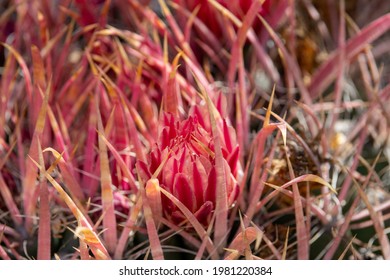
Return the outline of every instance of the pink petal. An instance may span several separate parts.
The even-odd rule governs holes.
[[[236,146],[236,147],[231,154],[227,157],[227,161],[231,170],[231,173],[235,176],[237,171],[237,167],[239,159],[239,146]]]
[[[195,214],[194,214],[198,221],[204,225],[206,225],[209,223],[214,206],[212,202],[210,201],[206,201],[199,209]]]
[[[210,171],[208,179],[208,185],[205,194],[205,200],[208,201],[215,202],[216,196],[216,190],[217,176],[216,171],[214,165]]]
[[[204,176],[206,176],[204,170],[205,169],[201,170],[202,166],[199,161],[195,161],[193,162],[192,171],[193,181],[194,193],[196,200],[196,208],[200,207],[202,204],[204,200],[203,198],[204,194],[204,188],[205,190],[207,185],[203,184],[208,181],[204,180]]]
[[[229,152],[232,150],[232,140],[230,136],[230,133],[229,128],[226,122],[226,120],[224,120],[223,123],[223,138],[225,142],[226,148]]]
[[[185,174],[181,173],[177,173],[175,177],[175,180],[173,188],[173,195],[181,201],[191,212],[195,212],[195,199],[194,192],[190,185],[188,180]]]

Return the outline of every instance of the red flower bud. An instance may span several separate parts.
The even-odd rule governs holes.
[[[211,220],[216,201],[217,176],[216,170],[214,144],[210,128],[201,115],[199,110],[195,109],[192,115],[187,120],[178,120],[171,114],[164,114],[158,142],[151,152],[147,163],[138,161],[138,168],[142,179],[146,182],[151,179],[162,163],[161,171],[156,176],[160,187],[171,193],[193,213],[200,223],[207,226]],[[238,180],[241,173],[241,166],[239,162],[239,149],[235,139],[234,131],[225,121],[221,121],[221,139],[226,175],[226,186],[229,206],[233,205],[239,193]],[[153,209],[157,209],[153,215],[161,215],[178,225],[187,219],[172,201],[149,186],[147,186],[146,192],[152,203],[161,203],[161,209],[154,204]],[[162,196],[156,199],[156,194]]]

